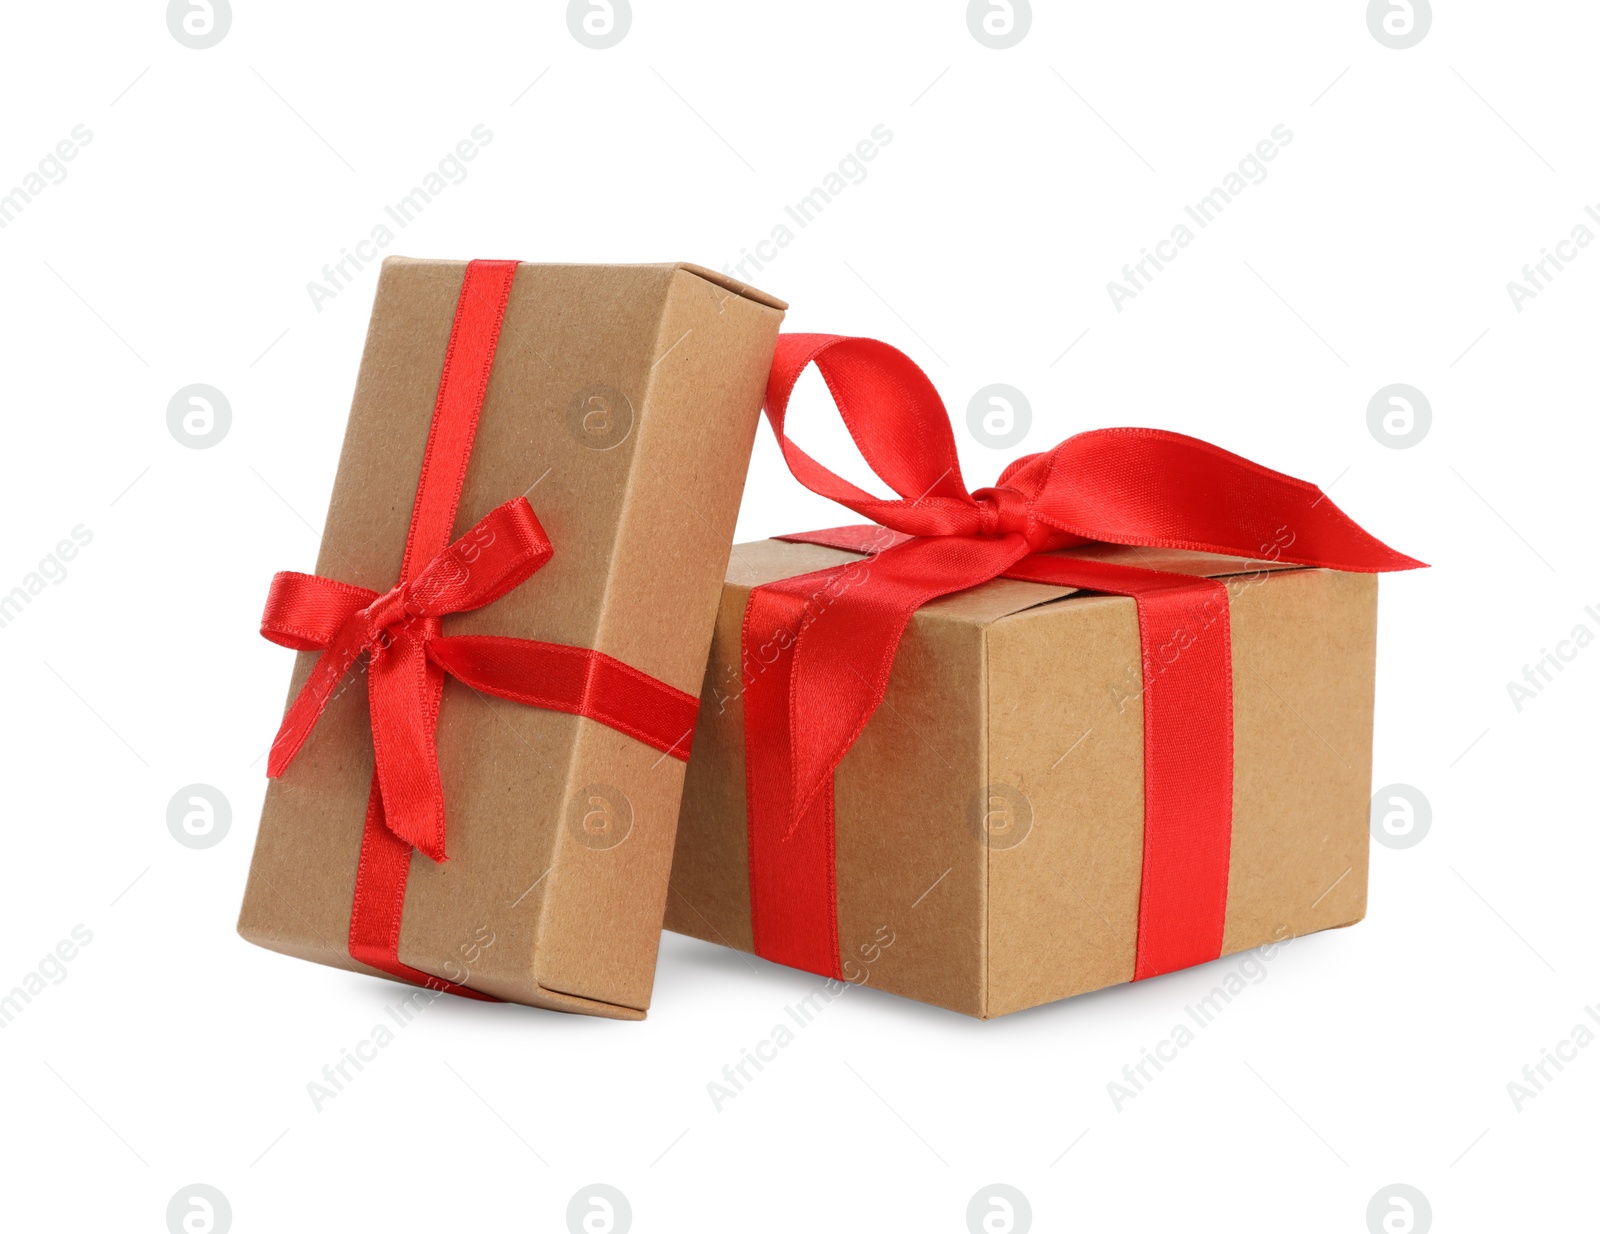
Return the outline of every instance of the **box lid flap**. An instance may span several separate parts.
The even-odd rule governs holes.
[[[1179,549],[1096,544],[1050,553],[1045,556],[1092,560],[1200,577],[1223,578],[1264,572],[1307,568],[1291,563],[1273,562]],[[921,617],[982,625],[1078,594],[1077,589],[1002,578],[930,602],[918,611]],[[727,576],[728,584],[751,588],[792,576],[862,559],[864,555],[822,546],[779,540],[767,540],[735,546]]]

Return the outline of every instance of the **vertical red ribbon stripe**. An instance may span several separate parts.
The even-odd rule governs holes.
[[[1145,794],[1142,869],[1134,979],[1140,979],[1205,962],[1221,955],[1227,904],[1232,825],[1233,763],[1233,696],[1228,587],[1218,580],[1060,557],[1033,556],[1007,571],[1006,577],[1132,597],[1137,605],[1141,659]]]
[[[414,568],[448,546],[517,263],[513,261],[472,261],[467,267],[456,309],[405,548],[400,582],[410,580]],[[354,960],[407,981],[485,1000],[487,996],[402,964],[398,956],[402,916],[413,848],[387,827],[376,771],[369,793],[351,919],[349,951]],[[430,736],[436,726],[444,674],[430,662],[425,670],[426,724]],[[438,618],[432,618],[421,636],[439,635]]]

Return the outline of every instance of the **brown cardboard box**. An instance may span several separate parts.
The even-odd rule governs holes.
[[[1132,979],[1143,843],[1143,719],[1135,601],[1003,578],[930,603],[914,614],[898,650],[884,701],[835,773],[837,904],[844,977],[985,1019]],[[1235,767],[1232,844],[1223,954],[1357,921],[1365,912],[1377,578],[1173,550],[1096,546],[1064,553],[1228,580],[1233,658]],[[857,559],[857,555],[814,545],[766,541],[736,547],[730,562],[683,799],[666,924],[675,931],[752,951],[746,831],[741,628],[749,592],[758,585]]]
[[[455,525],[457,536],[507,499],[526,494],[556,549],[549,564],[503,598],[477,611],[444,618],[445,634],[498,634],[594,648],[691,694],[700,683],[783,303],[692,265],[522,266],[516,271]],[[445,686],[437,735],[451,860],[439,865],[413,852],[399,947],[401,963],[455,981],[470,954],[470,986],[507,1000],[619,1018],[640,1019],[649,1005],[684,764],[595,721],[482,696],[451,678]],[[316,573],[383,592],[396,581],[465,263],[389,258],[383,266]],[[370,973],[347,953],[351,905],[373,759],[365,682],[358,673],[329,706],[298,759],[268,789],[238,930],[249,941],[307,960]],[[298,692],[316,657],[306,652],[296,662],[289,697]]]

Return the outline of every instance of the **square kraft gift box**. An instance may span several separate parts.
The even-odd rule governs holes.
[[[387,259],[382,269],[316,572],[274,579],[262,633],[299,651],[238,925],[245,939],[292,956],[467,994],[623,1019],[642,1019],[649,1002],[694,708],[783,302],[698,267],[553,265]]]
[[[842,978],[986,1019],[1134,978],[1143,844],[1143,724],[1139,632],[1134,599],[1004,578],[928,603],[914,614],[897,652],[884,700],[834,775],[838,931]],[[1360,920],[1365,912],[1376,616],[1376,577],[1167,550],[1107,548],[1064,554],[1225,580],[1232,628],[1234,700],[1234,798],[1224,954]],[[753,587],[864,558],[825,546],[772,540],[736,546],[725,585],[683,799],[665,927],[753,952],[744,745],[744,695],[763,671],[740,647],[745,611]]]
[[[1009,465],[994,487],[967,491],[944,407],[924,374],[903,354],[875,340],[787,334],[777,344],[766,409],[790,470],[809,488],[877,522],[735,547],[706,677],[674,857],[667,927],[828,976],[987,1018],[1361,919],[1365,909],[1375,646],[1376,573],[1421,565],[1369,536],[1315,487],[1193,438],[1151,429],[1096,429]],[[899,496],[878,498],[820,466],[784,434],[789,393],[814,362],[869,467]]]

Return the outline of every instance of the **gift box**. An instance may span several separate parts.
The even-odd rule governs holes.
[[[986,1018],[1360,920],[1365,911],[1378,571],[1420,565],[1371,539],[1315,488],[1188,437],[1148,430],[1101,430],[1014,464],[995,487],[967,493],[939,396],[910,361],[884,344],[819,336],[782,336],[767,409],[795,476],[879,523],[737,546],[731,559],[709,661],[677,838],[666,927],[818,973]],[[795,377],[816,361],[869,465],[901,496],[876,499],[821,467],[784,436],[784,413]]]
[[[783,303],[694,265],[600,266],[387,259],[382,270],[315,574],[274,578],[261,632],[298,651],[238,926],[245,939],[292,956],[471,996],[626,1019],[642,1019],[649,1002],[684,770],[718,597]]]

